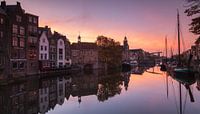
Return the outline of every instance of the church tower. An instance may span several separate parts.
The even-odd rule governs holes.
[[[126,35],[124,38],[123,44],[124,50],[128,51],[129,49],[128,41]]]
[[[78,39],[78,43],[82,42],[81,41],[81,36],[79,34]]]

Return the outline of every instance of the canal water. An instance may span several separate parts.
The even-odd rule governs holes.
[[[198,75],[195,77],[195,81],[192,81],[191,85],[187,86],[187,90],[185,85],[181,85],[181,96],[180,93],[180,85],[179,81],[173,78],[164,72],[161,72],[159,67],[150,68],[140,67],[134,67],[131,72],[121,73],[123,72],[98,72],[96,71],[88,73],[82,73],[76,74],[69,76],[62,76],[40,79],[36,79],[26,80],[15,83],[8,85],[2,86],[0,93],[1,101],[0,114],[25,114],[32,113],[55,114],[123,114],[194,114],[200,114],[200,79]],[[194,102],[191,102],[192,95],[194,98]],[[192,94],[189,94],[189,89],[190,89]]]

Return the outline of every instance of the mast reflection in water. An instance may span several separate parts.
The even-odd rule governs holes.
[[[68,113],[73,114],[124,114],[122,113],[131,114],[135,113],[138,114],[148,114],[146,113],[155,114],[180,114],[178,113],[187,114],[196,114],[200,113],[200,94],[199,90],[200,86],[200,75],[195,76],[195,82],[188,85],[182,85],[182,112],[180,112],[179,103],[179,97],[180,99],[179,90],[179,81],[170,75],[166,77],[166,73],[160,72],[158,67],[150,68],[136,67],[138,68],[133,68],[131,72],[107,72],[95,71],[91,73],[83,73],[75,74],[67,76],[61,76],[44,78],[40,79],[35,77],[35,78],[24,79],[24,80],[13,82],[7,85],[0,85],[0,114],[35,114],[39,113],[46,114],[64,114]],[[191,95],[192,94],[195,102],[191,102]]]

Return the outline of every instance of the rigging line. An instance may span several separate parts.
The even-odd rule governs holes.
[[[184,52],[186,48],[183,35],[182,29],[182,25],[180,23],[180,31],[182,40],[183,48],[183,52]]]
[[[173,89],[173,93],[174,97],[175,101],[174,99],[175,102],[177,114],[179,114],[178,106],[177,102],[178,102],[176,98],[175,89],[173,84],[172,77],[171,80]]]
[[[177,22],[176,22],[175,31],[174,32],[173,42],[172,45],[173,47],[172,48],[174,48],[177,46],[176,43],[177,42]],[[175,46],[175,47],[174,46]]]
[[[185,113],[186,104],[187,100],[188,92],[186,89],[185,99],[183,109],[183,114]]]

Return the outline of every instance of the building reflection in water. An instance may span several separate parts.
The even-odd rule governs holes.
[[[132,68],[131,73],[132,74],[142,75],[149,67],[142,67],[136,66]]]
[[[28,114],[39,113],[44,114],[51,110],[55,110],[54,109],[56,105],[62,105],[65,100],[69,100],[70,96],[77,98],[77,102],[81,104],[81,97],[85,96],[96,95],[99,101],[104,101],[116,95],[121,93],[123,85],[127,91],[130,75],[130,73],[108,73],[97,71],[98,72],[86,73],[80,73],[75,75],[69,76],[63,76],[43,78],[42,79],[36,78],[29,78],[14,82],[12,82],[9,84],[0,86],[0,114]]]

